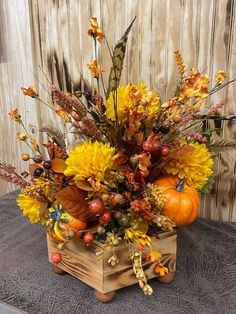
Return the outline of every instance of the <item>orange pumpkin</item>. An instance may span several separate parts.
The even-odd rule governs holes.
[[[50,218],[47,222],[46,227],[47,232],[50,237],[57,241],[64,242],[68,237],[71,231],[74,233],[74,236],[69,238],[70,240],[74,240],[80,237],[81,235],[81,231],[85,229],[87,224],[83,221],[75,218],[68,213],[64,212],[65,213],[61,213],[60,217],[57,218],[59,219],[54,219]]]
[[[192,223],[198,215],[199,211],[199,194],[197,190],[186,185],[183,180],[181,180],[176,176],[167,175],[163,175],[153,183],[163,192],[166,201],[164,206],[161,211],[161,215],[167,216],[171,218],[175,222],[176,226],[180,226]]]

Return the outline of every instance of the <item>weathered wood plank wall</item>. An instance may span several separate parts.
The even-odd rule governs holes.
[[[2,31],[0,37],[0,73],[1,77],[0,90],[1,125],[0,140],[1,150],[0,159],[24,168],[24,164],[17,155],[28,150],[16,144],[15,137],[18,127],[6,119],[11,108],[18,106],[23,118],[33,134],[39,137],[39,127],[49,124],[55,124],[63,129],[60,119],[55,117],[48,109],[22,96],[19,87],[34,84],[39,88],[42,97],[49,99],[47,93],[42,86],[48,88],[49,84],[43,73],[44,72],[50,81],[57,84],[64,90],[71,90],[74,85],[83,87],[85,81],[93,84],[87,65],[93,58],[92,41],[87,35],[88,17],[97,16],[111,45],[117,41],[130,21],[137,15],[137,19],[129,38],[128,47],[122,79],[123,83],[130,81],[136,83],[143,79],[150,88],[156,89],[164,100],[171,97],[176,80],[176,68],[172,56],[174,49],[180,49],[187,65],[198,67],[201,71],[207,68],[208,74],[214,77],[218,69],[226,70],[231,78],[236,77],[236,25],[235,20],[236,0],[76,0],[10,0],[0,0],[0,25]],[[236,220],[236,201],[235,152],[220,153],[215,166],[216,170],[215,182],[211,193],[202,198],[202,216],[227,220]],[[225,114],[236,114],[235,102],[236,98],[236,85],[231,85],[217,96],[211,97],[211,102],[226,96],[230,97],[230,104],[221,112]],[[222,138],[236,138],[236,127],[234,123],[222,123],[223,131]],[[103,66],[109,68],[110,62],[108,51],[103,44],[100,52]],[[10,191],[14,187],[0,182],[0,195]]]

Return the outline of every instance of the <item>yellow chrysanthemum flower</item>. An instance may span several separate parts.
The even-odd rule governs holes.
[[[206,184],[208,179],[213,173],[212,169],[213,165],[213,160],[211,155],[205,144],[200,144],[196,142],[191,142],[187,144],[187,142],[183,140],[182,145],[190,146],[191,149],[187,150],[182,154],[179,153],[173,156],[173,158],[165,165],[164,170],[169,174],[178,175],[179,179],[184,179],[188,185],[195,188],[199,190]]]
[[[106,103],[106,109],[107,107],[105,114],[107,117],[113,121],[115,121],[114,102],[117,97],[117,107],[118,117],[119,121],[123,121],[127,119],[129,112],[130,109],[134,108],[134,105],[132,100],[130,96],[131,85],[130,84],[126,86],[122,86],[118,87],[116,96],[114,92],[110,93]]]
[[[138,85],[134,85],[130,84],[126,86],[122,86],[118,87],[117,92],[117,96],[113,93],[110,94],[107,101],[107,108],[105,113],[107,117],[113,121],[115,121],[114,103],[116,96],[117,98],[117,107],[118,117],[119,121],[127,121],[130,111],[136,108],[139,114],[146,112],[149,116],[155,114],[160,108],[160,97],[153,91],[149,91],[144,82],[140,82]]]
[[[116,168],[114,163],[115,159],[119,156],[116,152],[116,150],[114,147],[110,147],[110,144],[106,144],[97,141],[93,142],[89,141],[85,141],[82,145],[76,147],[70,152],[69,157],[66,161],[67,169],[63,172],[67,176],[74,176],[75,182],[86,179],[91,177],[97,181],[101,182],[102,181],[106,183],[106,175],[109,175],[110,171]]]
[[[23,215],[28,217],[31,223],[35,223],[39,222],[42,224],[46,223],[47,217],[47,203],[43,202],[41,202],[27,195],[20,193],[22,194],[19,194],[16,201],[17,201],[18,205],[21,209],[23,211]]]

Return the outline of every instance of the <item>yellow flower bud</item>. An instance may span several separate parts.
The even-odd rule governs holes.
[[[220,84],[222,84],[225,80],[227,76],[225,72],[221,70],[219,70],[215,78],[217,83]]]
[[[17,140],[25,141],[28,137],[27,134],[23,133],[17,133],[17,138],[16,136]]]

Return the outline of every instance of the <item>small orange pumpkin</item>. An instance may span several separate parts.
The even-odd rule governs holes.
[[[163,194],[166,200],[164,207],[161,211],[161,215],[167,216],[171,218],[175,222],[176,226],[180,226],[189,224],[193,222],[198,215],[199,211],[199,194],[197,190],[186,185],[183,180],[181,180],[176,176],[167,175],[163,175],[153,183],[163,192]]]
[[[48,235],[52,238],[57,241],[64,242],[68,237],[71,231],[74,233],[74,236],[69,238],[70,240],[74,240],[80,237],[81,235],[81,231],[85,229],[87,224],[83,221],[75,218],[68,213],[64,212],[56,220],[51,218],[47,221],[46,228]]]

